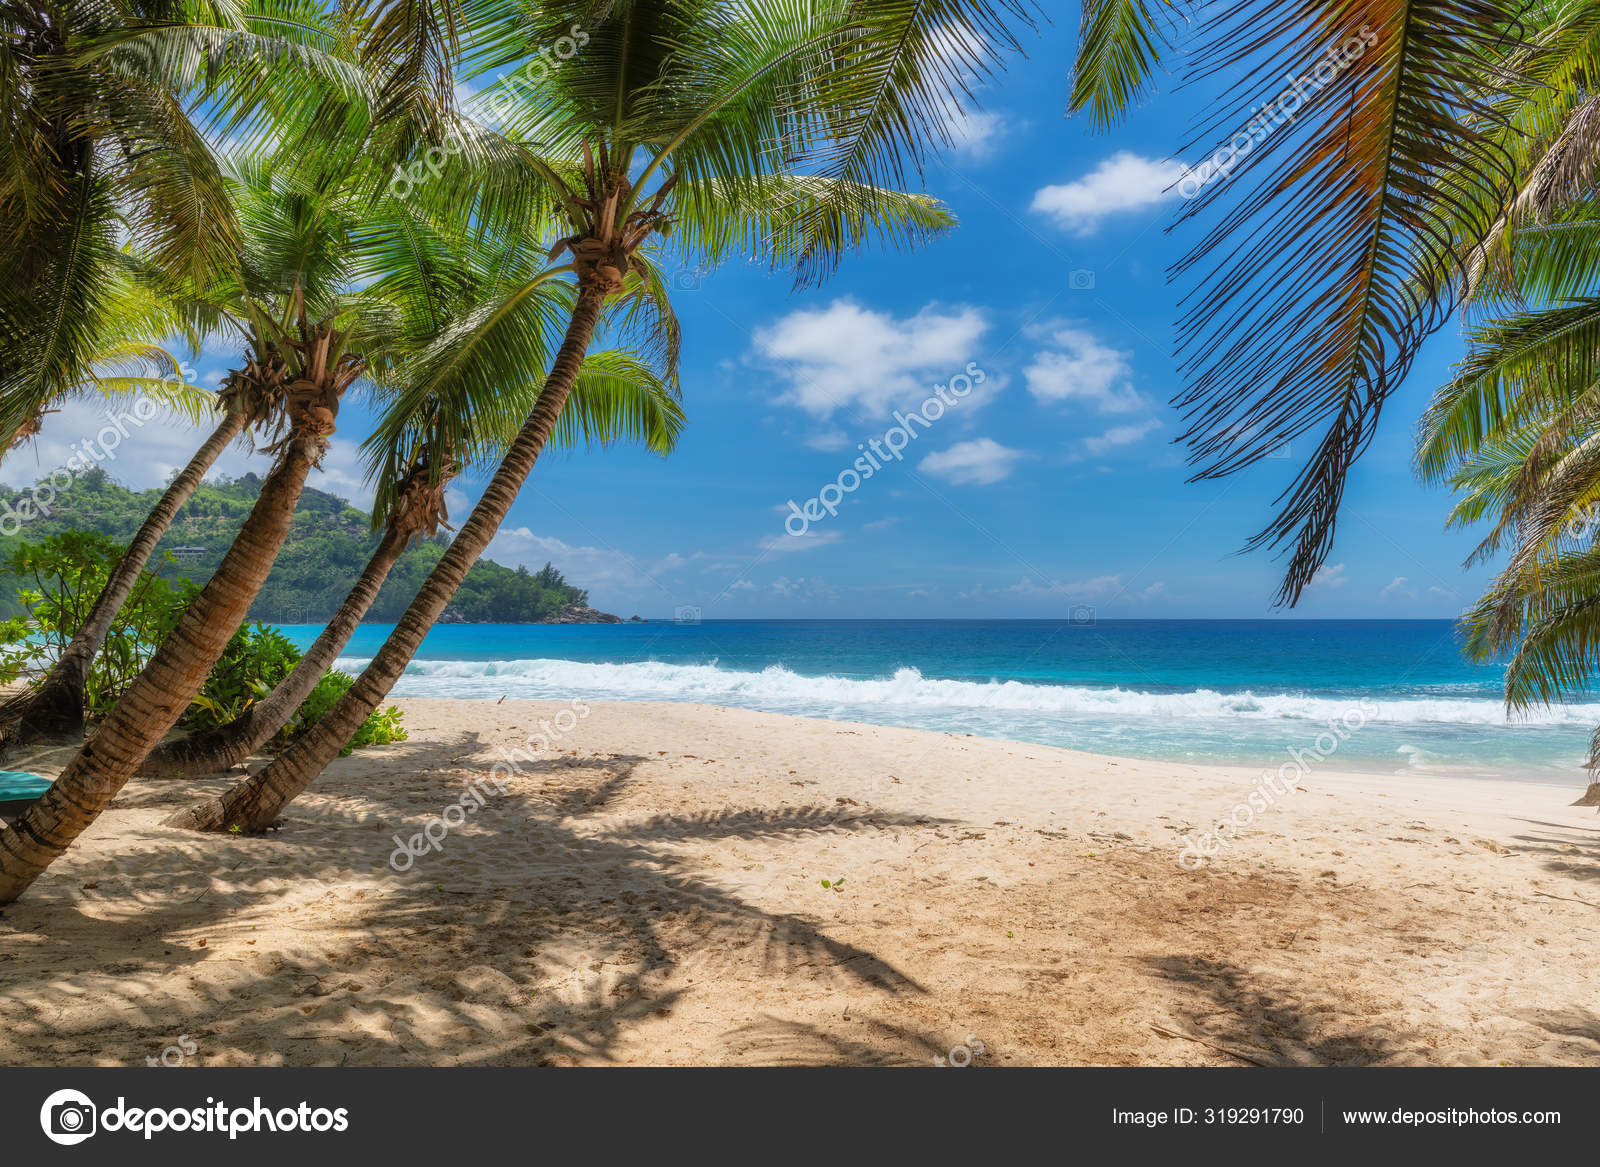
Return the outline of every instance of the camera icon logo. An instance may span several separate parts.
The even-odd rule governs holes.
[[[672,276],[672,286],[675,291],[696,291],[701,287],[704,274],[699,268],[693,269],[677,269]]]
[[[1070,289],[1076,291],[1093,291],[1096,286],[1096,272],[1091,269],[1075,269],[1069,273],[1068,281]]]
[[[48,1095],[41,1108],[40,1115],[41,1126],[47,1138],[60,1145],[76,1145],[94,1135],[97,1129],[97,1107],[87,1096],[77,1090],[63,1089]]]
[[[674,618],[674,622],[681,625],[698,625],[701,621],[701,610],[698,606],[686,605],[676,607]]]
[[[1094,606],[1088,605],[1074,605],[1069,612],[1069,625],[1083,627],[1096,625],[1096,610]]]

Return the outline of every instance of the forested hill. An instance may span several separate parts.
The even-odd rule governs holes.
[[[364,567],[380,536],[370,530],[369,516],[335,495],[307,488],[300,497],[291,531],[270,576],[252,608],[250,618],[273,623],[321,623],[332,615]],[[161,490],[131,491],[95,468],[54,495],[43,487],[33,497],[48,507],[48,515],[24,505],[31,492],[0,485],[0,551],[71,529],[98,531],[126,544],[159,498]],[[550,619],[566,605],[586,605],[587,591],[569,585],[553,566],[534,573],[481,560],[473,567],[445,617],[470,622],[534,623]],[[262,480],[253,473],[234,480],[202,484],[182,509],[157,550],[176,554],[178,562],[161,570],[203,582],[214,572],[256,498]],[[376,622],[396,621],[448,544],[443,535],[416,543],[401,557],[366,619]],[[0,617],[22,612],[14,596],[19,581],[0,578]]]

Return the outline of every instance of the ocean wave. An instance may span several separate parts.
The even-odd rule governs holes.
[[[471,698],[513,697],[535,699],[654,700],[735,705],[775,711],[839,715],[853,709],[919,709],[1090,717],[1199,720],[1289,720],[1319,722],[1360,714],[1369,722],[1400,724],[1435,723],[1506,727],[1508,723],[1500,700],[1487,698],[1382,696],[1363,699],[1283,693],[1228,693],[1207,689],[1168,693],[1009,681],[975,682],[924,677],[916,668],[900,668],[891,677],[875,679],[799,675],[779,665],[752,672],[726,669],[714,664],[689,665],[658,662],[594,663],[555,659],[491,661],[414,660],[395,689],[395,696]],[[1560,706],[1508,724],[1513,728],[1520,725],[1593,725],[1600,722],[1600,703]],[[336,666],[355,673],[369,662],[347,657]]]

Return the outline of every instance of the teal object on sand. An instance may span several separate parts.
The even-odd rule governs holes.
[[[12,771],[0,771],[0,816],[10,817],[20,814],[47,791],[52,784],[52,780],[32,773]]]

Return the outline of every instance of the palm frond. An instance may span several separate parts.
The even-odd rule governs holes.
[[[1204,74],[1239,67],[1248,75],[1210,125],[1236,118],[1246,140],[1217,182],[1212,171],[1184,212],[1185,218],[1217,205],[1227,208],[1174,271],[1195,279],[1178,332],[1186,387],[1175,401],[1185,416],[1196,480],[1232,474],[1313,433],[1310,457],[1278,499],[1279,511],[1247,546],[1282,548],[1288,560],[1278,602],[1293,604],[1330,551],[1347,475],[1372,438],[1383,403],[1409,368],[1422,340],[1446,319],[1459,293],[1455,238],[1487,234],[1514,183],[1513,162],[1486,128],[1496,124],[1490,92],[1503,81],[1511,18],[1503,6],[1486,0],[1269,4],[1241,0],[1210,28]],[[1299,89],[1292,118],[1276,121],[1250,106],[1284,87],[1284,75],[1314,78]]]
[[[1163,12],[1143,0],[1084,0],[1078,46],[1073,69],[1069,113],[1089,109],[1092,127],[1102,130],[1112,127],[1151,86],[1155,74],[1161,67],[1163,54],[1171,50],[1177,24],[1171,12]],[[1161,8],[1172,8],[1170,0],[1161,0]],[[1187,24],[1187,12],[1181,18]]]

